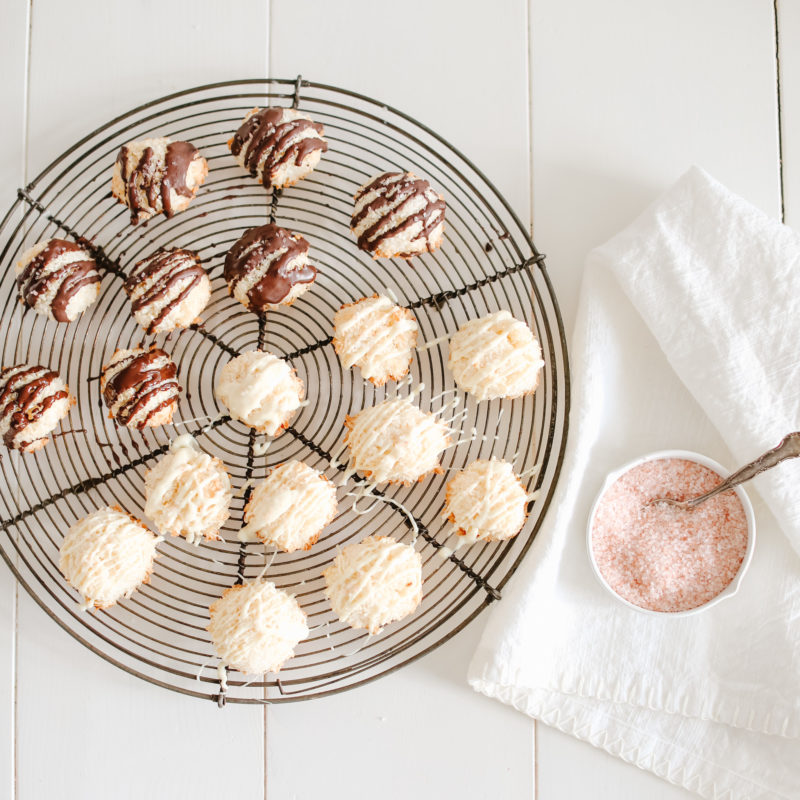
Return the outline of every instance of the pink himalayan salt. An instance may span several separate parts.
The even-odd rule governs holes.
[[[646,505],[649,500],[660,497],[684,500],[703,494],[719,483],[721,478],[716,472],[693,461],[670,458],[644,462],[625,473],[606,490],[596,508],[591,531],[592,550],[598,569],[612,590],[632,604],[655,611],[674,612],[689,610],[707,602],[724,590],[736,576],[745,554],[748,538],[747,520],[740,500],[733,490],[716,496],[692,510],[681,510],[665,504]]]

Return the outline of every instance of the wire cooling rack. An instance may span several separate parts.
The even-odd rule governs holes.
[[[79,400],[55,440],[34,454],[2,454],[0,551],[17,578],[48,614],[89,649],[128,672],[163,687],[217,702],[262,703],[306,699],[352,688],[401,667],[446,641],[497,599],[536,535],[553,493],[564,453],[570,379],[562,321],[543,258],[502,196],[473,164],[434,132],[404,114],[365,96],[298,78],[294,80],[246,80],[212,84],[172,94],[116,118],[71,147],[22,190],[0,225],[2,364],[42,364],[58,370]],[[296,596],[308,615],[311,634],[281,671],[251,681],[232,671],[222,692],[207,631],[208,607],[230,584],[257,577],[267,563],[263,545],[237,543],[249,481],[263,479],[273,465],[299,458],[333,478],[332,453],[341,451],[344,417],[397,392],[393,384],[376,389],[355,370],[343,371],[331,343],[332,317],[341,304],[388,289],[417,316],[421,342],[442,341],[414,355],[413,384],[424,383],[419,405],[434,412],[452,397],[446,338],[467,320],[504,308],[530,325],[540,341],[546,363],[538,390],[532,397],[479,403],[466,397],[465,442],[444,452],[444,473],[409,487],[388,487],[386,494],[413,514],[420,535],[414,540],[411,520],[392,503],[378,502],[364,515],[340,489],[340,513],[311,551],[276,555],[266,577]],[[144,513],[144,475],[177,434],[191,432],[205,451],[224,460],[238,493],[221,541],[191,546],[178,537],[163,541],[150,583],[109,609],[92,613],[78,611],[78,597],[58,572],[58,548],[69,526],[99,506],[117,504],[139,518]],[[184,391],[173,425],[141,432],[115,426],[102,406],[98,376],[114,349],[138,346],[144,337],[132,318],[121,281],[134,263],[162,246],[197,250],[212,278],[213,294],[200,325],[158,341],[175,359]],[[423,559],[424,598],[416,613],[372,637],[339,624],[324,597],[321,573],[341,545],[375,533],[414,543]],[[374,260],[358,250],[348,228],[354,190],[376,173],[407,169],[428,179],[447,199],[446,240],[440,250],[411,260]],[[207,158],[211,174],[188,210],[169,220],[159,216],[144,226],[130,227],[128,210],[110,196],[110,175],[118,148],[127,141],[163,135],[193,142]],[[445,483],[454,470],[491,455],[512,460],[535,497],[524,530],[511,542],[479,543],[443,558],[447,529],[441,518]],[[307,237],[319,275],[314,287],[292,306],[257,317],[228,296],[222,272],[225,253],[244,231],[269,219]],[[330,148],[312,175],[287,190],[268,192],[235,164],[226,144],[248,110],[257,105],[293,105],[323,124]],[[212,394],[218,371],[233,355],[260,346],[290,361],[305,384],[309,403],[262,455],[263,438],[225,415]],[[13,266],[24,250],[38,241],[56,236],[88,242],[104,272],[99,299],[76,323],[58,324],[24,309],[17,299]]]

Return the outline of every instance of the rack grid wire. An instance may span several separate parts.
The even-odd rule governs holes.
[[[401,667],[448,640],[497,599],[533,541],[555,490],[566,442],[569,399],[569,373],[563,325],[544,259],[503,197],[471,162],[433,131],[404,114],[364,95],[298,78],[218,82],[171,94],[116,118],[75,144],[23,189],[0,225],[2,364],[43,364],[60,371],[78,400],[56,439],[35,454],[4,453],[0,462],[0,552],[18,580],[50,617],[93,652],[132,674],[166,688],[215,702],[266,703],[308,699],[355,687]],[[456,389],[446,367],[447,337],[467,320],[504,308],[530,325],[542,345],[545,365],[537,392],[526,398],[478,403],[465,398],[464,441],[444,452],[442,473],[411,486],[389,486],[364,514],[344,488],[339,490],[339,513],[312,550],[274,556],[265,576],[297,597],[308,616],[311,633],[280,672],[251,680],[232,671],[222,692],[207,630],[209,605],[230,585],[259,576],[268,560],[262,545],[240,545],[236,536],[251,487],[279,463],[298,458],[334,478],[341,469],[330,462],[341,450],[344,417],[400,391],[394,384],[374,388],[355,370],[343,371],[332,346],[332,316],[341,304],[388,290],[414,312],[420,326],[419,343],[442,340],[415,355],[411,373],[423,410],[439,410]],[[129,598],[101,612],[80,612],[77,596],[58,573],[58,548],[69,526],[101,505],[116,505],[141,518],[144,506],[144,475],[177,434],[193,434],[205,451],[224,460],[237,493],[221,540],[190,546],[180,537],[163,541],[151,581]],[[214,287],[201,323],[175,335],[151,337],[175,359],[184,391],[173,425],[139,431],[117,427],[104,412],[99,383],[100,368],[117,348],[136,347],[146,338],[133,321],[121,283],[130,266],[156,249],[179,246],[199,252]],[[416,613],[372,637],[338,623],[324,596],[321,572],[341,546],[376,532],[414,545],[423,557],[424,597]],[[375,173],[407,169],[428,179],[447,199],[446,239],[440,250],[412,259],[372,259],[357,249],[348,227],[354,190]],[[134,227],[109,191],[111,168],[121,144],[152,135],[192,141],[208,159],[210,174],[188,211]],[[268,219],[307,237],[319,275],[313,288],[292,306],[258,316],[229,297],[221,272],[226,251],[244,231]],[[441,518],[445,484],[454,471],[490,454],[513,461],[534,499],[523,531],[512,541],[476,544],[446,556],[447,525]],[[311,176],[286,190],[267,191],[234,163],[226,143],[251,107],[292,104],[324,124],[330,149]],[[213,393],[217,372],[233,355],[261,346],[290,361],[305,384],[309,403],[262,455],[259,435],[222,413]],[[104,272],[99,299],[78,321],[65,325],[46,320],[18,303],[13,266],[27,247],[57,235],[89,244]]]

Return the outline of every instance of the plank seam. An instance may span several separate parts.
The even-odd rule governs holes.
[[[785,194],[783,160],[783,141],[781,95],[780,41],[779,34],[779,23],[778,0],[773,0],[773,11],[775,46],[776,101],[777,111],[778,160],[779,172],[780,207],[781,221],[785,223]]]

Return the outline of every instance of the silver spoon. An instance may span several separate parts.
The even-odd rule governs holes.
[[[794,432],[789,434],[775,447],[735,472],[707,493],[685,501],[680,501],[665,497],[651,499],[646,505],[661,503],[683,509],[692,509],[718,494],[749,480],[761,473],[772,468],[784,460],[800,456],[800,432]]]

